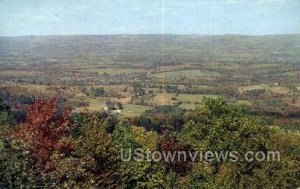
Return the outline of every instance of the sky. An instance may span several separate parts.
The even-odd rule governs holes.
[[[212,35],[227,34],[261,35],[278,34],[300,33],[300,0],[0,0],[0,36],[48,35],[73,35],[90,34],[94,35],[101,34],[159,34],[163,33],[180,34],[208,34]]]

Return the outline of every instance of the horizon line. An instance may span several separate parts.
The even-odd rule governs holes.
[[[244,34],[234,33],[214,34],[208,34],[192,33],[188,34],[172,33],[163,33],[165,34],[159,33],[114,33],[108,34],[110,33],[104,34],[48,34],[37,34],[19,35],[0,35],[0,37],[49,37],[68,36],[75,36],[73,37],[80,36],[117,36],[132,35],[130,36],[137,35],[160,35],[181,36],[231,36],[265,36],[284,35],[299,35],[300,33],[300,32],[298,33],[284,33],[264,34]]]

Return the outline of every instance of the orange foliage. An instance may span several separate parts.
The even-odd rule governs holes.
[[[15,135],[29,145],[32,153],[37,156],[39,160],[43,162],[47,161],[50,157],[52,152],[56,150],[65,152],[74,150],[72,144],[65,144],[60,141],[67,134],[66,129],[70,119],[70,109],[66,109],[60,114],[57,113],[57,106],[56,97],[47,102],[38,100],[28,107],[27,116],[26,122],[21,124],[15,131]]]

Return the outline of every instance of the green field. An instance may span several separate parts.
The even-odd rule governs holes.
[[[138,105],[130,104],[126,104],[125,106],[124,104],[124,109],[122,111],[121,115],[127,117],[136,116],[140,115],[146,111],[146,110],[150,110],[152,108],[148,106]]]

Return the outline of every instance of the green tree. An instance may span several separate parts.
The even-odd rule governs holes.
[[[180,134],[182,138],[193,146],[193,148],[199,151],[237,151],[240,156],[239,159],[242,159],[244,154],[248,151],[252,151],[256,152],[261,151],[266,152],[270,150],[276,150],[276,146],[274,144],[273,134],[269,128],[256,125],[254,121],[248,118],[244,111],[236,106],[228,103],[222,99],[204,99],[202,106],[190,114],[191,121],[184,125],[182,132]],[[288,159],[287,162],[261,162],[255,161],[251,162],[243,161],[232,162],[224,161],[219,161],[216,159],[208,163],[208,165],[211,169],[213,182],[216,186],[224,188],[258,188],[283,187],[287,184],[276,182],[279,178],[286,181],[283,175],[280,175],[285,169],[284,163],[292,163]],[[204,180],[199,180],[200,185]],[[194,179],[192,179],[193,184],[195,184]]]
[[[10,123],[11,119],[10,111],[10,107],[4,103],[3,97],[1,95],[0,97],[0,125],[4,125]]]

